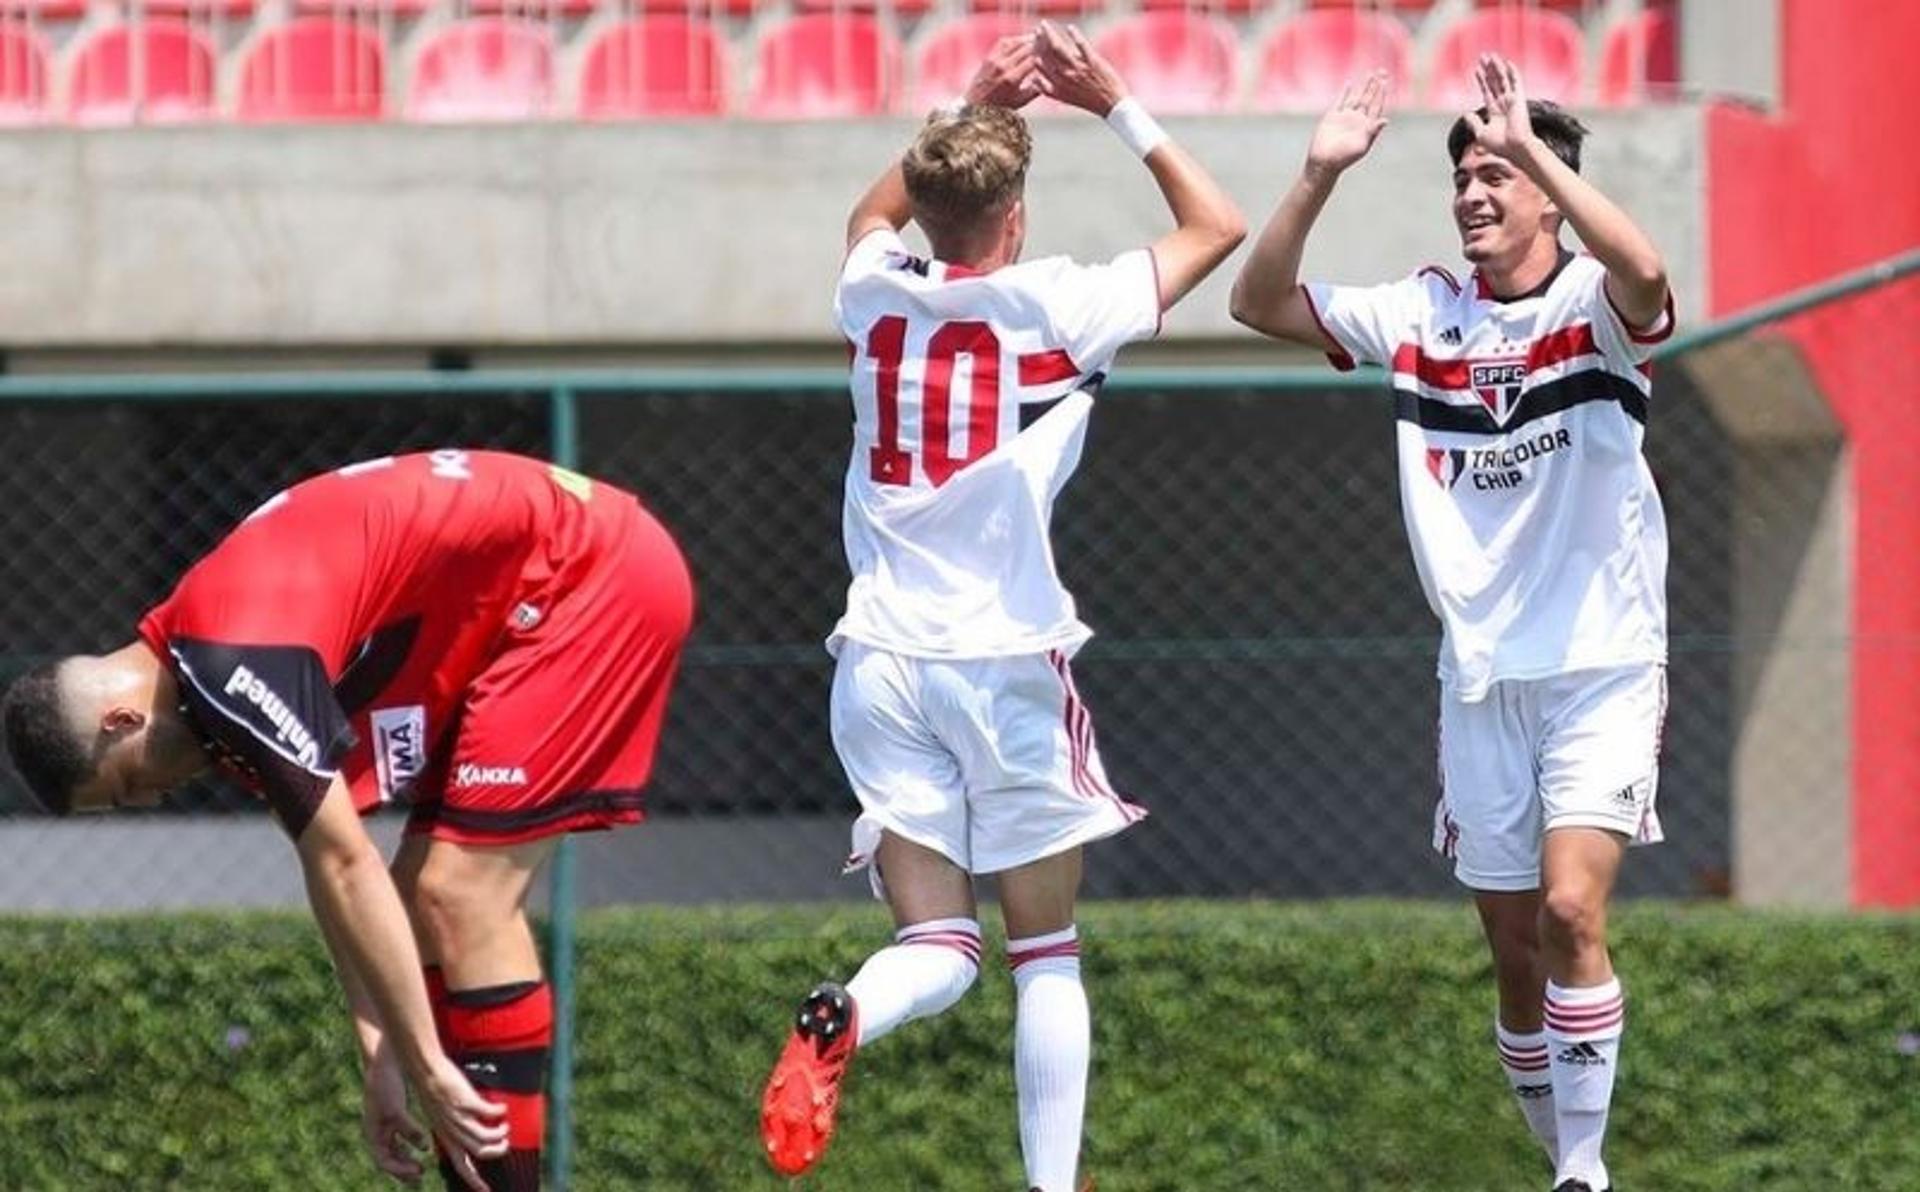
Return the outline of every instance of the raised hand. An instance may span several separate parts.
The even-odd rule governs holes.
[[[1308,168],[1336,173],[1345,169],[1364,157],[1388,123],[1384,114],[1389,88],[1388,73],[1376,70],[1358,84],[1349,83],[1340,99],[1321,119],[1315,129],[1308,149],[1307,162]]]
[[[1502,158],[1511,158],[1534,137],[1527,101],[1518,72],[1511,62],[1497,55],[1489,53],[1481,55],[1475,75],[1480,88],[1487,117],[1483,120],[1476,111],[1464,116],[1478,144],[1489,153]]]
[[[1034,35],[1012,35],[1000,39],[991,49],[967,88],[965,99],[968,104],[990,105],[1016,109],[1021,108],[1042,93],[1043,87],[1038,69],[1036,39]]]
[[[1041,82],[1047,93],[1061,102],[1104,118],[1128,93],[1125,83],[1115,68],[1098,53],[1076,26],[1064,28],[1043,20],[1035,37]]]

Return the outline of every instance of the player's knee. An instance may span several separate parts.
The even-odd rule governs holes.
[[[1567,885],[1548,889],[1541,898],[1540,925],[1542,941],[1549,947],[1564,953],[1570,953],[1604,945],[1606,918],[1604,899],[1588,886]]]
[[[465,945],[486,934],[496,926],[490,922],[493,912],[487,891],[429,868],[417,877],[411,891],[411,909],[415,923],[442,955],[459,955]]]

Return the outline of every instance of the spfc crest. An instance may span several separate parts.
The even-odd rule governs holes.
[[[1524,358],[1504,361],[1485,361],[1471,363],[1469,384],[1496,421],[1504,423],[1518,402],[1522,387],[1528,374],[1527,364]]]

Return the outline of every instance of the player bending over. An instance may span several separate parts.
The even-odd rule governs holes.
[[[852,580],[846,613],[828,643],[838,657],[830,710],[835,747],[864,812],[855,829],[856,861],[871,858],[898,927],[895,944],[872,956],[845,987],[825,983],[808,995],[764,1096],[762,1130],[772,1165],[790,1175],[809,1169],[831,1138],[843,1072],[853,1054],[905,1023],[949,1009],[975,981],[982,946],[972,876],[996,873],[1018,998],[1015,1061],[1027,1184],[1045,1192],[1070,1190],[1077,1168],[1091,1038],[1074,919],[1083,844],[1123,830],[1145,814],[1109,787],[1067,660],[1089,635],[1055,573],[1047,531],[1053,502],[1078,460],[1094,395],[1121,346],[1156,334],[1161,315],[1224,259],[1245,235],[1242,215],[1200,166],[1161,131],[1079,33],[1043,25],[1036,35],[1000,41],[970,87],[965,107],[932,115],[904,156],[858,202],[847,227],[848,254],[834,303],[840,327],[856,349],[851,385],[856,420],[843,519]],[[1023,191],[1031,140],[1016,109],[1042,91],[1108,120],[1155,177],[1178,227],[1151,246],[1090,267],[1057,257],[1019,263],[1026,224]],[[933,259],[914,256],[898,233],[911,218],[929,238]],[[1055,403],[1022,430],[1023,405]]]
[[[1388,367],[1396,402],[1400,485],[1409,536],[1426,595],[1445,627],[1439,667],[1442,797],[1436,814],[1436,844],[1474,895],[1497,968],[1499,1054],[1528,1123],[1554,1163],[1560,1192],[1601,1192],[1611,1185],[1601,1153],[1624,1018],[1624,999],[1608,955],[1606,905],[1627,846],[1661,839],[1654,803],[1665,692],[1667,542],[1662,507],[1641,451],[1649,399],[1651,346],[1672,333],[1671,301],[1661,254],[1629,217],[1577,173],[1584,127],[1552,103],[1527,102],[1514,67],[1488,55],[1477,72],[1486,105],[1452,126],[1453,215],[1471,272],[1463,284],[1438,266],[1375,288],[1296,283],[1305,237],[1342,171],[1363,158],[1384,126],[1385,76],[1370,77],[1319,122],[1302,172],[1262,234],[1233,291],[1233,316],[1263,333],[1322,348],[1342,370],[1361,360]],[[1559,243],[1566,222],[1593,255],[1575,255]]]
[[[415,1150],[425,1141],[407,1112],[407,1086],[418,1093],[440,1139],[443,1178],[498,1192],[538,1187],[552,1006],[523,904],[558,835],[635,822],[691,610],[691,582],[673,539],[627,493],[534,460],[499,453],[444,451],[372,460],[306,481],[269,500],[188,571],[170,597],[140,620],[137,640],[102,657],[68,657],[27,674],[6,695],[4,719],[11,758],[39,799],[57,813],[148,805],[216,761],[261,793],[295,842],[312,903],[352,1007],[365,1075],[365,1138],[380,1169],[410,1183],[424,1174]],[[358,816],[393,798],[411,801],[412,814],[389,877]]]

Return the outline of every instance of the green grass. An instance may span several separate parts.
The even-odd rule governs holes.
[[[1091,906],[1081,919],[1097,1043],[1085,1162],[1104,1192],[1544,1190],[1548,1175],[1509,1098],[1490,1048],[1491,970],[1465,907],[1382,903],[1276,904],[1159,903]],[[349,1034],[315,931],[298,915],[1,922],[0,1187],[11,1189],[361,1189],[381,1186],[357,1144],[357,1090]],[[1012,988],[995,952],[976,991],[950,1015],[906,1027],[862,1056],[849,1080],[840,1139],[812,1177],[786,1185],[763,1165],[754,1135],[758,1091],[796,997],[821,975],[847,976],[887,932],[877,908],[602,912],[582,918],[576,1187],[588,1190],[866,1192],[1021,1189],[1010,1058]],[[1609,1158],[1622,1191],[1920,1189],[1920,1057],[1902,1053],[1901,1036],[1920,1031],[1920,918],[1767,914],[1646,904],[1615,916],[1616,957],[1630,994],[1629,1027]]]

